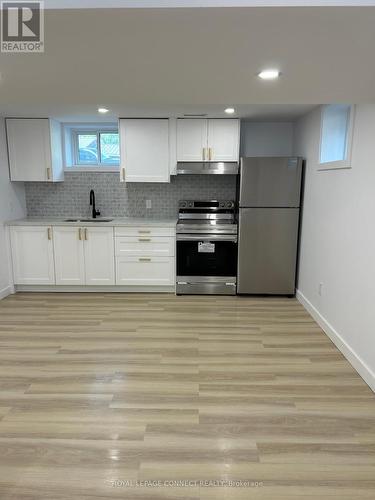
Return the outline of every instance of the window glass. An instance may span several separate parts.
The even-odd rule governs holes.
[[[78,149],[77,154],[78,164],[98,164],[98,148],[97,137],[96,133],[77,133],[77,147]]]
[[[101,163],[107,165],[118,165],[120,162],[119,139],[118,133],[112,132],[101,132],[100,135],[100,143]]]
[[[334,105],[329,105],[324,107],[322,115],[321,145],[320,152],[320,163],[327,163],[347,160],[348,156],[348,141],[350,129],[351,115],[351,106],[344,104],[336,104]]]

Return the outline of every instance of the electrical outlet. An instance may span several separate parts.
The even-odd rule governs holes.
[[[146,200],[146,209],[150,209],[152,208],[152,204],[151,200]]]
[[[323,284],[324,283],[320,282],[318,288],[318,293],[321,297],[322,296],[323,290]]]

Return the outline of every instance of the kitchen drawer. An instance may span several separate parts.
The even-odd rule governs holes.
[[[167,257],[175,255],[175,238],[162,236],[138,235],[140,236],[131,236],[115,237],[115,248],[116,256],[120,257],[133,256],[163,256]]]
[[[132,227],[126,226],[128,227],[115,227],[115,236],[166,236],[175,237],[176,231],[176,227],[164,227],[146,226],[142,226]]]
[[[116,284],[119,285],[156,285],[155,286],[166,285],[170,286],[175,284],[175,261],[174,257],[137,257],[116,257]]]

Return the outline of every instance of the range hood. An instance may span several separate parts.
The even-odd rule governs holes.
[[[239,166],[237,162],[177,162],[177,175],[186,174],[210,174],[208,175],[217,174],[224,174],[228,175],[229,174],[234,175],[238,174]]]

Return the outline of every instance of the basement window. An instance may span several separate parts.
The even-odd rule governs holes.
[[[67,171],[118,171],[120,162],[120,154],[119,135],[117,126],[111,124],[101,125],[85,124],[81,126],[73,125],[65,125],[64,129],[65,147],[65,162]]]
[[[322,107],[321,122],[320,152],[319,169],[324,170],[340,168],[351,168],[351,153],[354,119],[354,106],[346,104],[333,104]]]

